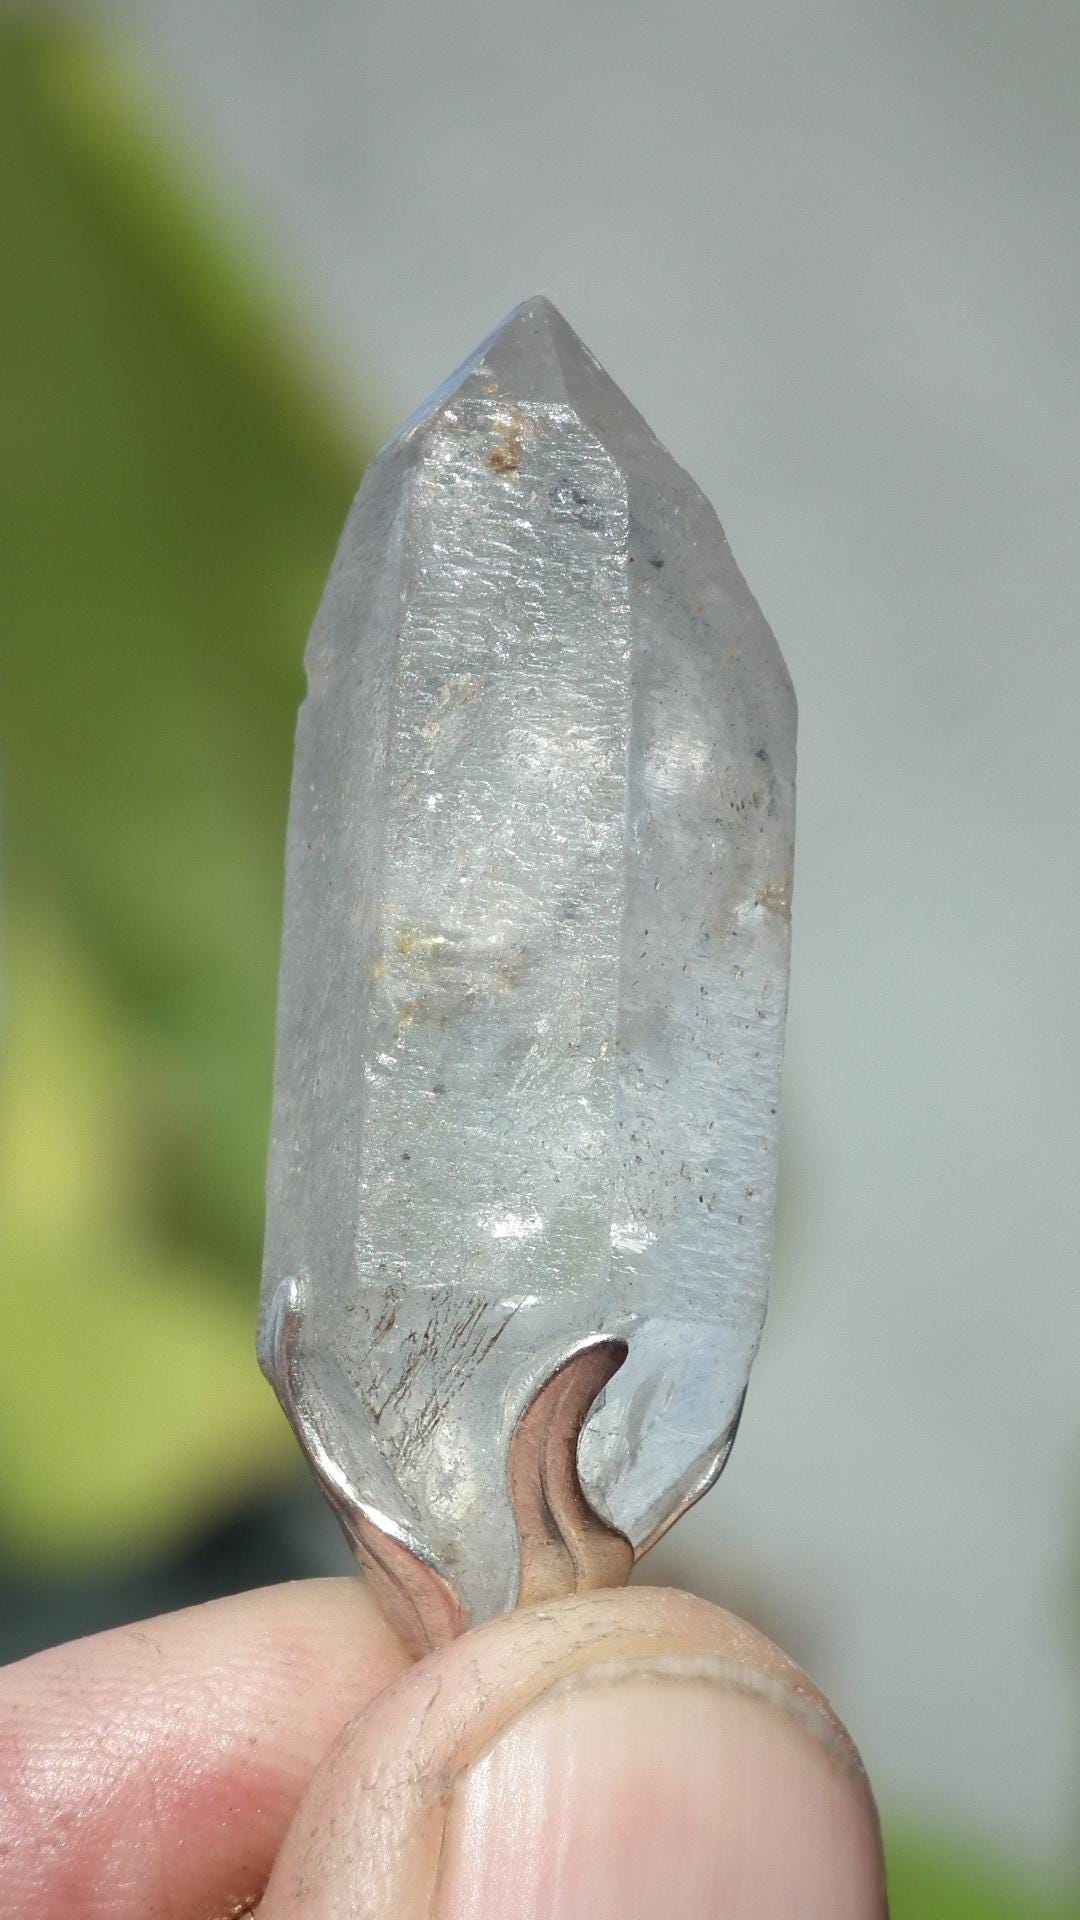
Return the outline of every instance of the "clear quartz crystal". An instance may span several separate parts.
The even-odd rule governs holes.
[[[589,1505],[641,1549],[715,1477],[730,1445],[764,1315],[771,1247],[792,870],[795,706],[780,651],[739,573],[712,509],[550,303],[521,306],[372,462],[350,515],[309,646],[292,795],[264,1286],[263,1361],[273,1375],[283,1300],[296,1318],[303,1420],[332,1460],[339,1505],[364,1511],[448,1577],[474,1619],[514,1603],[519,1560],[504,1471],[509,1436],[538,1387],[583,1340],[606,1334],[629,1349],[580,1436],[578,1470]]]

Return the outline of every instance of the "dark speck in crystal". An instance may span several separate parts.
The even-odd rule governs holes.
[[[604,516],[599,504],[569,479],[565,478],[556,482],[551,490],[550,497],[552,508],[558,517],[572,520],[586,530],[600,530],[604,524]]]

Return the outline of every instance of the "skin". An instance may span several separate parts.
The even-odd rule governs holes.
[[[885,1912],[879,1836],[872,1798],[852,1743],[818,1692],[780,1650],[735,1617],[683,1594],[641,1588],[598,1593],[536,1607],[485,1625],[414,1666],[359,1581],[312,1581],[241,1596],[60,1647],[0,1673],[0,1906],[9,1920],[219,1920],[256,1912],[266,1920],[608,1920],[819,1920],[878,1920]]]

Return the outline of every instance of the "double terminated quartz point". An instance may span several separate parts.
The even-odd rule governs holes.
[[[795,705],[783,661],[708,504],[554,308],[541,298],[521,306],[376,457],[354,503],[310,641],[292,791],[260,1356],[357,1551],[417,1646],[521,1602],[625,1577],[632,1562],[717,1476],[731,1445],[764,1315],[771,1247],[792,867]]]

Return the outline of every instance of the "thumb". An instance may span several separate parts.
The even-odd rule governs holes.
[[[570,1920],[866,1920],[883,1920],[885,1904],[879,1832],[873,1800],[854,1746],[820,1694],[773,1644],[731,1615],[677,1592],[637,1589],[599,1593],[506,1616],[472,1632],[410,1670],[350,1726],[315,1777],[278,1858],[258,1920]]]

